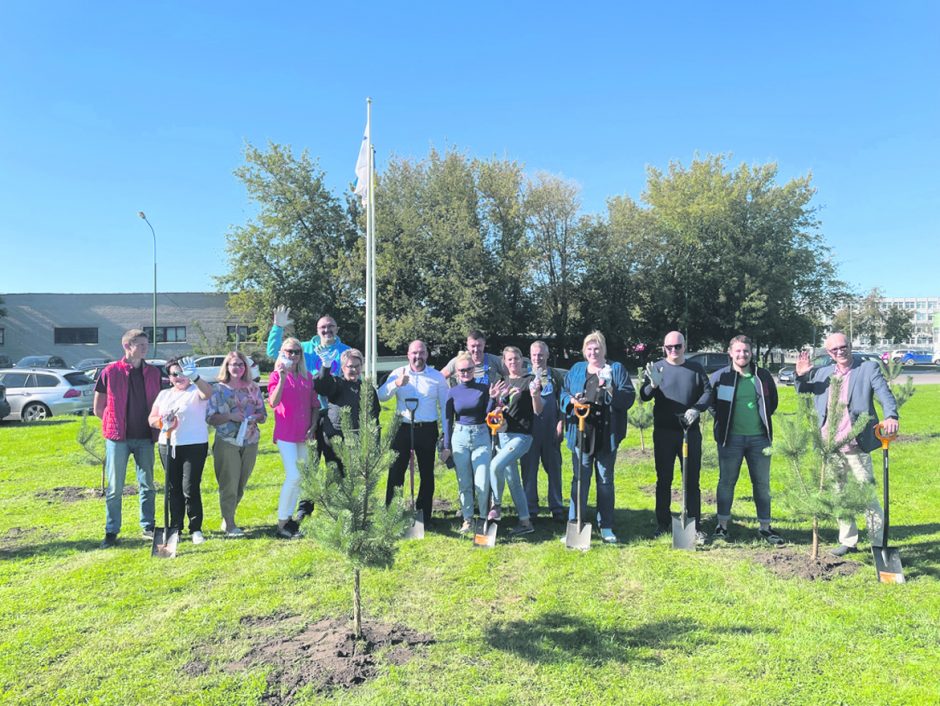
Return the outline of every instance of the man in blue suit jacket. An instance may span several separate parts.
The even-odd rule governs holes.
[[[808,351],[801,352],[795,368],[797,393],[813,393],[821,429],[834,422],[841,432],[848,431],[861,414],[868,413],[872,421],[862,432],[842,449],[842,456],[847,467],[860,482],[875,483],[870,452],[881,446],[874,434],[874,427],[879,421],[874,405],[874,396],[878,398],[884,413],[883,430],[888,436],[898,431],[898,413],[896,401],[877,364],[873,361],[853,360],[851,345],[843,333],[835,332],[826,339],[825,346],[834,363],[813,369]],[[857,551],[858,531],[854,519],[850,521],[839,521],[839,545],[830,552],[837,556],[842,556],[851,551]],[[842,378],[842,400],[846,405],[846,413],[842,420],[827,420],[830,380],[834,375]],[[882,546],[884,515],[879,502],[874,500],[865,513],[871,541],[874,546]]]

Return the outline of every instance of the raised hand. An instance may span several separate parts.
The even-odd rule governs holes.
[[[654,363],[651,362],[646,365],[646,374],[653,388],[657,388],[662,384],[663,378],[663,374],[662,369],[657,367]]]
[[[283,305],[275,306],[274,313],[274,325],[283,328],[287,327],[293,321],[289,318],[290,312],[290,308]]]
[[[179,362],[182,374],[187,377],[191,381],[195,381],[198,377],[195,361],[192,357],[183,357]]]
[[[400,376],[395,379],[395,386],[399,388],[409,383],[409,377],[405,369]]]
[[[795,367],[795,371],[796,375],[801,376],[805,375],[810,372],[813,367],[809,352],[805,350],[800,352]]]

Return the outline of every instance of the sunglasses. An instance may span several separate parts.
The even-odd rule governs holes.
[[[665,350],[680,350],[683,348],[683,344],[667,344],[663,346]]]
[[[169,371],[168,376],[172,378],[179,377],[185,377],[185,375],[181,372],[170,372]]]
[[[463,374],[472,373],[474,368],[470,367],[465,367],[467,368],[461,368],[457,369],[457,373]]]
[[[303,352],[302,351],[298,349],[285,349],[284,352],[285,353],[289,355],[299,355]]]
[[[828,349],[828,352],[831,354],[843,353],[849,350],[849,345],[842,345],[844,346],[839,346]]]

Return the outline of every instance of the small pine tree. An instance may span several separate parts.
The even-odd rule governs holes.
[[[899,360],[888,360],[887,362],[879,361],[879,366],[884,377],[888,383],[897,405],[898,410],[912,397],[915,392],[913,377],[908,375],[905,383],[896,382],[903,370],[903,363]]]
[[[343,437],[333,437],[334,448],[343,465],[344,475],[340,476],[336,463],[324,464],[310,460],[301,468],[304,496],[313,499],[320,517],[313,518],[311,535],[324,545],[343,554],[351,566],[353,575],[353,623],[355,638],[362,639],[362,616],[360,581],[362,568],[389,568],[393,564],[398,542],[411,519],[400,501],[385,506],[384,492],[379,491],[379,484],[392,462],[395,453],[389,448],[396,429],[385,435],[380,434],[380,426],[372,417],[372,382],[364,379],[360,392],[359,430],[352,431],[350,409],[343,409],[341,421]]]
[[[77,441],[89,458],[90,462],[96,465],[100,465],[102,469],[102,493],[105,493],[105,457],[104,444],[99,430],[88,423],[88,419],[89,415],[88,410],[83,410],[81,416],[81,425],[77,437]]]
[[[780,418],[774,437],[773,447],[766,452],[781,456],[786,460],[790,474],[780,498],[797,516],[812,518],[813,535],[810,559],[817,560],[819,547],[819,520],[825,518],[848,519],[862,512],[871,502],[874,492],[873,484],[860,483],[842,461],[840,449],[862,431],[870,421],[868,414],[860,415],[847,433],[837,437],[838,420],[842,419],[847,406],[839,401],[842,379],[834,375],[830,380],[826,435],[822,434],[812,394],[798,394],[797,412],[792,418]]]
[[[632,407],[628,417],[629,423],[639,431],[641,443],[641,451],[646,451],[644,435],[644,430],[650,428],[653,423],[653,406],[652,402],[643,402],[641,401]],[[643,367],[638,370],[638,379],[642,380],[644,373]]]

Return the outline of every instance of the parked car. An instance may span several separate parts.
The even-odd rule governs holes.
[[[14,362],[9,356],[5,355],[0,355],[0,369],[5,368],[10,368],[14,367]]]
[[[10,405],[6,398],[6,389],[4,385],[0,384],[0,420],[1,420],[9,415],[11,411]]]
[[[731,361],[729,355],[725,352],[700,352],[688,355],[686,360],[700,364],[709,376],[713,373],[729,365]]]
[[[53,355],[35,355],[21,358],[13,367],[22,368],[38,368],[61,369],[72,369],[61,357]]]
[[[903,349],[899,350],[895,350],[891,352],[891,361],[900,362],[904,365],[927,365],[935,363],[934,356],[930,351]]]
[[[778,382],[781,384],[793,385],[795,382],[795,367],[792,365],[781,367],[777,375]],[[881,360],[880,356],[876,354],[859,352],[853,351],[853,361],[861,361],[870,360],[876,362]],[[819,367],[830,364],[833,362],[829,354],[824,352],[814,357],[812,361],[813,367]]]
[[[102,368],[109,363],[112,362],[112,358],[100,357],[95,358],[87,358],[80,361],[74,366],[75,370],[84,371],[96,368]]]
[[[48,369],[44,368],[24,369],[18,368],[0,370],[0,382],[6,389],[6,399],[10,407],[9,418],[29,422],[38,421],[53,416],[92,410],[94,382],[81,372],[70,369]]]
[[[195,359],[198,374],[203,378],[210,382],[215,381],[218,375],[220,369],[227,354],[214,354],[199,357]],[[258,365],[254,362],[250,356],[246,356],[249,362],[251,379],[257,383],[260,379],[260,371]]]

